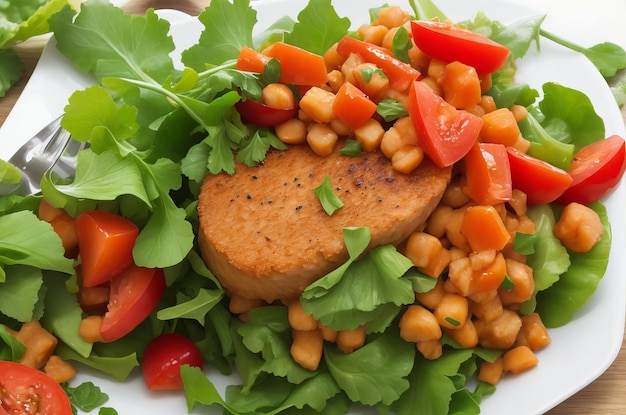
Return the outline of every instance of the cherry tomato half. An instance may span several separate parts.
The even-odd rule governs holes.
[[[436,165],[443,168],[452,165],[464,157],[476,142],[483,123],[481,118],[466,111],[458,110],[446,102],[421,81],[415,81],[409,92],[408,111],[419,137],[418,141],[423,150]]]
[[[79,214],[76,219],[76,228],[81,262],[82,280],[82,285],[89,287],[97,286],[107,281],[130,265],[133,261],[132,252],[138,232],[138,227],[131,221],[117,214],[99,210],[92,210]]]
[[[13,414],[26,414],[31,413],[57,415],[72,415],[72,409],[66,393],[58,383],[41,371],[15,362],[5,361],[0,361],[0,413]]]
[[[492,73],[499,69],[509,56],[510,52],[508,48],[482,35],[446,22],[426,21],[412,21],[411,26],[414,42],[418,48],[432,58],[443,61],[447,63],[455,61],[474,67],[479,74]]]
[[[523,191],[527,196],[527,203],[529,206],[546,204],[555,201],[569,187],[572,182],[572,177],[565,171],[537,158],[528,155],[510,146],[507,150],[509,158],[513,188]]]
[[[244,122],[250,123],[260,127],[272,127],[281,124],[294,117],[298,111],[297,105],[290,109],[276,109],[250,99],[246,99],[235,104],[235,107],[240,114]]]
[[[182,389],[183,385],[180,373],[180,366],[185,365],[195,366],[202,369],[204,362],[202,354],[196,345],[188,338],[180,334],[172,333],[158,336],[149,343],[144,351],[142,366],[144,380],[147,386],[151,390],[171,390]]]
[[[163,270],[158,268],[145,268],[132,264],[111,280],[108,306],[101,325],[100,333],[104,342],[110,342],[120,339],[139,325],[157,306],[166,288],[165,276]]]
[[[626,148],[624,139],[616,134],[605,139],[595,142],[580,149],[574,156],[569,173],[573,179],[569,188],[557,199],[557,203],[564,205],[574,202],[586,204],[596,201],[604,196],[618,184],[622,177],[626,168]]]

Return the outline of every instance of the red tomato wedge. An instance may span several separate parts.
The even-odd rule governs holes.
[[[510,55],[510,49],[482,35],[454,25],[448,22],[424,21],[411,21],[413,40],[418,48],[432,58],[446,62],[458,61],[467,65],[474,67],[479,74],[492,73],[499,69]]]
[[[412,82],[421,78],[421,73],[416,69],[394,57],[389,51],[376,45],[359,40],[345,35],[337,44],[337,51],[342,58],[346,59],[352,54],[357,54],[366,62],[373,64],[380,68],[389,79],[389,83],[392,88],[401,92],[405,91],[410,87]]]
[[[169,334],[164,334],[152,340],[147,346],[144,351],[142,365],[142,370],[145,383],[150,390],[175,390],[184,388],[180,373],[180,366],[187,365],[203,368],[204,362],[203,356],[195,343],[188,338],[182,335],[174,333]]]
[[[626,167],[626,148],[624,139],[616,134],[605,139],[595,142],[580,149],[574,156],[569,173],[573,180],[569,188],[557,199],[557,203],[564,205],[575,202],[586,204],[599,200],[614,188],[619,182],[624,174]]]
[[[250,99],[246,99],[235,104],[235,107],[244,121],[262,127],[272,127],[281,124],[294,117],[298,113],[298,108],[296,104],[292,109],[276,109]]]
[[[15,362],[5,361],[0,361],[0,413],[11,414],[29,414],[72,415],[72,409],[67,395],[63,389],[57,382],[41,371]]]
[[[166,288],[165,278],[163,269],[138,267],[134,263],[110,281],[109,303],[101,325],[100,332],[104,342],[110,342],[120,339],[139,325],[155,308],[159,302]]]
[[[482,118],[462,110],[458,110],[438,96],[426,85],[419,81],[415,81],[409,93],[408,106],[408,111],[418,135],[419,144],[424,151],[437,166],[442,167],[450,166],[460,160],[466,155],[477,140],[483,123]]]
[[[235,68],[238,70],[243,71],[258,73],[263,73],[265,66],[271,59],[270,57],[263,54],[245,45],[241,50],[237,60]]]
[[[81,261],[82,283],[85,287],[93,287],[101,284],[109,280],[114,276],[122,271],[133,262],[132,251],[139,231],[137,226],[129,220],[117,214],[99,210],[92,210],[80,214],[76,219],[76,230],[78,239],[79,253]]]
[[[483,205],[493,205],[507,201],[512,198],[512,191],[511,170],[506,148],[504,145],[491,143],[480,143],[476,142],[465,157],[466,177],[467,185],[464,192],[473,199],[477,203]]]
[[[376,112],[377,106],[367,95],[354,85],[349,82],[345,82],[338,91],[333,102],[333,111],[340,120],[352,129],[356,129],[364,125],[373,115]]]
[[[511,175],[513,188],[523,191],[527,196],[527,203],[529,206],[546,204],[554,201],[565,192],[572,182],[572,177],[565,171],[541,160],[528,155],[514,148],[510,147],[507,149],[511,171]]]
[[[314,86],[324,85],[327,81],[327,73],[324,58],[321,56],[297,47],[281,42],[276,42],[264,51],[267,56],[277,59],[281,67],[280,83],[288,84]]]

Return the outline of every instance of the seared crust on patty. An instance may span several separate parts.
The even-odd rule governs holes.
[[[235,175],[207,175],[200,191],[198,210],[200,223],[199,242],[202,257],[229,294],[251,299],[260,299],[268,301],[296,299],[308,285],[339,266],[348,259],[342,232],[345,227],[369,227],[371,234],[370,248],[385,244],[399,244],[424,222],[437,205],[451,177],[451,169],[441,169],[426,160],[413,173],[406,175],[393,170],[388,159],[378,152],[352,157],[335,152],[327,157],[319,157],[306,145],[292,147],[285,151],[271,151],[262,165],[255,167],[237,165]],[[323,209],[313,190],[321,184],[328,174],[333,190],[345,205],[330,216]]]

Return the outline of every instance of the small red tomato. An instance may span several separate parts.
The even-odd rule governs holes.
[[[144,352],[142,366],[144,380],[147,386],[151,390],[173,390],[182,389],[183,385],[180,373],[180,366],[187,365],[203,368],[204,361],[201,353],[197,346],[188,338],[180,334],[172,333],[161,335],[152,340],[147,346]]]
[[[244,122],[251,123],[260,127],[272,127],[281,124],[294,117],[297,113],[298,109],[297,105],[290,109],[276,109],[250,99],[246,99],[235,104],[235,107],[240,114]]]
[[[587,204],[599,200],[614,188],[620,181],[626,168],[626,148],[624,139],[616,134],[605,139],[597,141],[582,148],[575,155],[569,173],[573,179],[570,187],[555,201],[563,206],[573,202]]]

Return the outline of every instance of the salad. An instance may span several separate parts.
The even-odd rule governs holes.
[[[183,53],[183,61],[193,69],[186,69],[174,83],[168,77],[174,70],[170,61],[156,59],[173,48],[173,43],[166,41],[151,49],[151,43],[141,43],[136,46],[141,53],[134,61],[142,70],[136,72],[136,65],[114,64],[115,56],[99,50],[98,58],[108,56],[108,60],[95,64],[85,51],[78,50],[72,42],[77,38],[72,29],[85,36],[91,35],[85,29],[104,13],[111,13],[111,19],[124,19],[130,32],[132,24],[141,25],[148,33],[165,35],[168,26],[151,14],[147,19],[125,16],[112,7],[96,2],[87,2],[81,14],[85,20],[70,24],[71,16],[68,10],[52,19],[61,51],[66,46],[66,52],[79,68],[93,69],[106,87],[115,92],[116,97],[123,97],[124,104],[119,105],[103,87],[90,87],[73,95],[67,108],[64,124],[77,139],[90,139],[93,153],[86,152],[83,163],[90,169],[78,170],[75,181],[67,183],[49,177],[44,180],[45,202],[62,208],[72,216],[93,209],[95,200],[110,200],[99,208],[109,210],[121,209],[125,216],[140,224],[142,229],[134,244],[133,258],[136,263],[152,268],[165,269],[165,278],[169,287],[178,287],[177,293],[171,288],[156,312],[135,330],[114,343],[96,343],[92,345],[77,338],[75,328],[83,313],[71,293],[76,289],[76,279],[54,279],[44,272],[45,287],[47,291],[42,324],[50,328],[61,341],[56,350],[63,358],[82,361],[122,380],[134,368],[147,340],[162,332],[183,332],[200,344],[206,361],[226,372],[232,369],[234,354],[226,352],[228,346],[249,355],[228,331],[218,330],[230,321],[237,327],[240,323],[231,319],[220,284],[191,249],[195,224],[193,195],[199,191],[192,181],[195,176],[200,182],[207,170],[213,174],[223,170],[228,171],[233,156],[228,156],[228,148],[209,154],[209,164],[201,160],[196,164],[187,151],[176,148],[175,143],[158,141],[158,137],[181,134],[181,130],[193,137],[198,128],[189,118],[209,117],[202,120],[205,131],[211,131],[213,136],[223,133],[227,139],[232,139],[238,125],[235,121],[225,129],[213,126],[228,118],[229,108],[239,100],[239,95],[230,93],[231,84],[237,86],[236,90],[244,89],[253,96],[258,85],[238,73],[223,68],[232,68],[234,63],[224,56],[238,56],[242,45],[232,45],[232,51],[215,51],[210,48],[218,34],[208,31],[203,35],[210,45],[202,42]],[[271,377],[289,396],[276,397],[281,403],[262,403],[279,409],[282,405],[299,408],[303,403],[325,412],[331,404],[333,409],[339,410],[350,405],[345,395],[328,388],[334,384],[325,371],[313,377],[305,377],[306,383],[286,381],[302,375],[302,371],[289,362],[289,356],[283,354],[263,369],[250,366],[243,370],[242,361],[235,358],[236,368],[250,380],[264,381],[258,385],[261,389],[248,394],[243,390],[229,392],[241,398],[226,404],[219,395],[207,394],[213,387],[194,367],[183,367],[183,380],[186,385],[186,393],[191,407],[199,403],[224,405],[234,412],[250,412],[237,406],[245,404],[267,388],[275,391],[277,386],[266,378],[267,373],[288,372],[283,376]],[[285,307],[266,307],[251,314],[251,322],[241,331],[248,331],[249,341],[261,341],[260,347],[264,352],[262,339],[271,340],[269,344],[275,347],[272,353],[285,352]],[[394,358],[395,365],[384,367],[388,370],[406,370],[409,364],[405,359],[396,357],[398,349],[406,349],[405,357],[414,355],[396,334],[393,339],[380,336],[376,346],[361,349]],[[458,353],[452,348],[449,359],[460,359],[453,364],[455,376],[465,377],[480,360],[493,361],[499,353],[491,350],[466,350]],[[248,157],[238,161],[255,163],[264,158],[254,150],[265,149],[270,145],[281,146],[260,128],[245,144],[249,146],[240,148],[237,156]],[[218,27],[212,17],[219,12],[249,17],[241,20],[248,26],[254,20],[246,2],[237,2],[231,7],[229,3],[215,1],[203,17],[210,27]],[[455,389],[444,388],[461,403],[477,410],[477,401],[481,395],[492,390],[484,385],[476,391],[465,389],[446,375],[438,379]],[[509,87],[497,99],[511,99],[507,94],[513,90],[514,100],[536,93],[531,88],[510,83],[512,72],[502,74],[502,86]],[[41,210],[39,197],[22,199],[8,199],[6,212]],[[48,269],[53,264],[53,269],[69,275],[73,273],[57,248],[37,268]],[[192,99],[197,85],[214,82],[226,92],[217,96],[204,91],[207,102]],[[555,94],[563,101],[579,102],[582,98],[575,92],[551,83],[544,95]],[[373,385],[395,379],[397,389],[387,388],[385,402],[396,402],[391,397],[406,386],[400,386],[408,372],[399,377],[389,372],[389,378],[370,379]],[[317,394],[321,402],[314,402],[299,395],[301,390],[297,385],[328,390],[330,403]],[[564,314],[560,308],[557,312],[548,310],[544,314],[553,317],[551,325],[558,326],[568,321],[578,304]],[[594,267],[597,278],[582,294],[582,304],[592,294],[598,279],[603,276],[606,257],[605,251],[599,267]],[[170,192],[180,187],[176,165],[171,160],[177,161],[190,181],[185,191]],[[266,42],[284,30],[281,22],[256,40]],[[364,392],[366,383],[354,390],[350,400],[373,405],[377,403],[359,399],[376,399],[375,395],[354,399],[354,393]],[[208,144],[195,135],[195,151],[206,156]],[[296,39],[297,28],[307,31],[307,13],[303,12],[299,26],[295,25],[291,35]],[[545,113],[549,103],[533,107],[536,97],[532,96],[525,107]],[[465,23],[475,29],[494,24],[488,20]],[[306,10],[325,10],[326,2],[311,2]],[[593,141],[600,139],[602,127],[596,122]],[[142,158],[150,143],[162,143],[150,151],[150,157]],[[179,110],[172,114],[166,113],[172,100]],[[441,405],[451,398],[436,398],[430,404]],[[141,120],[142,115],[162,114],[157,119]],[[55,241],[41,239],[41,246],[55,246]],[[563,263],[564,256],[549,255],[550,260]],[[548,218],[551,214],[538,207],[539,216]],[[57,304],[49,298],[66,298],[64,304]],[[42,227],[30,229],[35,234],[45,234]],[[42,311],[35,305],[39,300],[33,298],[33,313]],[[344,32],[349,28],[349,23],[340,18]],[[92,125],[85,125],[84,120],[92,118],[97,121]],[[19,345],[13,345],[14,355],[20,355]],[[107,183],[95,180],[105,177],[115,181]],[[276,327],[277,331],[268,333],[266,327]],[[231,45],[230,39],[226,39],[219,45]],[[152,216],[146,218],[146,207],[150,208]],[[136,107],[151,111],[135,113]],[[448,359],[432,360],[444,365]],[[604,237],[604,250],[611,243]],[[168,96],[167,103],[157,97]],[[281,359],[287,366],[277,367]],[[81,249],[81,255],[85,258],[89,255]],[[119,154],[109,154],[113,147]],[[20,218],[7,213],[6,218]],[[599,119],[593,115],[591,107],[590,119]],[[547,234],[551,232],[551,225],[547,224]],[[159,79],[159,85],[154,85],[153,79]],[[367,361],[362,352],[358,358]],[[38,264],[29,257],[30,265]],[[253,44],[250,37],[244,44]],[[87,197],[85,191],[97,196]],[[385,373],[376,368],[378,376]],[[207,55],[215,60],[207,62]],[[75,304],[70,311],[67,304]],[[134,141],[141,136],[145,141]],[[386,360],[382,359],[377,364],[384,364]],[[602,213],[601,206],[595,207]],[[357,366],[353,360],[350,366]],[[182,142],[188,147],[190,142]]]

